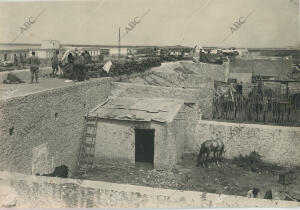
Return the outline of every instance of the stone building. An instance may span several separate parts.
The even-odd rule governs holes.
[[[183,100],[165,99],[163,98],[157,99],[122,97],[110,99],[106,104],[101,106],[89,113],[90,116],[97,116],[97,128],[95,150],[95,164],[107,161],[118,162],[127,162],[133,164],[136,162],[144,162],[152,164],[154,168],[171,169],[179,160],[184,150],[185,128],[185,121],[183,111]]]

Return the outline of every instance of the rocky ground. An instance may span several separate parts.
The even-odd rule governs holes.
[[[196,167],[196,155],[189,154],[185,154],[181,163],[176,166],[172,171],[166,171],[154,169],[150,165],[138,163],[136,166],[120,165],[99,165],[88,173],[85,177],[75,177],[85,179],[117,183],[137,185],[162,188],[195,191],[199,191],[212,193],[233,195],[246,196],[247,192],[254,187],[259,188],[263,193],[277,185],[278,187],[278,175],[281,169],[279,166],[276,170],[270,168],[266,168],[262,171],[251,171],[233,164],[231,160],[225,160],[219,167],[212,163],[211,163],[209,168]],[[299,169],[296,173],[300,173]]]

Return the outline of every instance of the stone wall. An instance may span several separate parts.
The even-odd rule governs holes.
[[[208,77],[211,81],[218,80],[216,81],[221,81],[225,82],[227,80],[228,68],[228,63],[225,62],[223,65],[213,64],[201,63],[185,62],[181,62],[182,67],[186,69],[190,70],[196,73],[198,76],[202,76],[206,78]]]
[[[135,97],[140,98],[138,97],[159,98],[165,98],[182,99],[186,103],[194,102],[202,110],[203,114],[203,119],[212,119],[212,106],[213,92],[214,86],[212,81],[209,88],[195,89],[184,89],[180,88],[166,87],[146,85],[141,85],[128,83],[124,83],[114,82],[112,85],[112,96],[129,97]]]
[[[292,165],[293,166],[300,166],[300,129],[297,127],[290,127],[274,126],[250,124],[231,123],[210,121],[199,121],[193,120],[187,128],[187,138],[185,144],[185,152],[198,153],[202,142],[213,139],[219,138],[224,141],[226,149],[225,157],[232,158],[240,154],[244,155],[254,151],[259,153],[264,161],[284,166]]]
[[[288,59],[282,58],[262,58],[242,59],[236,58],[232,60],[231,59],[229,66],[230,73],[253,73],[257,75],[274,76],[287,76],[288,74],[292,74],[292,59],[286,60]]]
[[[273,200],[254,199],[238,196],[214,194],[208,193],[188,191],[181,191],[146,187],[95,181],[46,177],[31,176],[14,173],[0,172],[0,177],[2,181],[6,181],[17,193],[17,208],[107,208],[194,208],[241,207],[295,207],[300,206],[298,202],[281,201]]]
[[[77,158],[84,122],[83,116],[96,105],[107,99],[110,93],[111,85],[109,78],[102,78],[91,81],[78,83],[71,86],[44,91],[25,96],[15,97],[5,100],[0,100],[0,113],[1,117],[0,126],[0,134],[1,132],[0,145],[1,150],[0,157],[0,166],[1,170],[5,170],[31,174],[32,165],[33,149],[38,146],[47,143],[45,151],[43,155],[45,162],[39,165],[48,164],[48,169],[52,172],[52,168],[62,163],[73,169],[77,162]]]

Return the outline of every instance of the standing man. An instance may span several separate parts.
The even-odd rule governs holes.
[[[59,69],[58,68],[58,62],[59,64],[58,56],[59,52],[60,51],[56,50],[52,58],[51,57],[51,62],[53,71],[52,74],[53,76],[57,76],[57,73]]]
[[[16,54],[14,54],[14,66],[18,66],[18,59]]]
[[[250,198],[261,198],[260,190],[257,188],[253,188],[253,189],[248,191],[247,193],[247,197]]]
[[[20,61],[20,65],[23,69],[24,64],[24,60],[22,55],[21,52],[19,56]]]
[[[39,66],[40,62],[38,58],[38,57],[35,56],[35,52],[33,50],[32,54],[33,55],[29,57],[30,70],[31,74],[31,85],[33,82],[35,76],[36,83],[38,83],[38,78]]]
[[[85,64],[88,64],[92,62],[92,59],[88,51],[86,51],[84,52]]]
[[[75,56],[74,63],[74,67],[75,79],[78,81],[83,81],[84,79],[84,75],[83,71],[84,65],[84,53],[79,54],[78,51]]]

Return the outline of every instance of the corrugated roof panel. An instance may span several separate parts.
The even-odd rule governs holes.
[[[172,121],[175,116],[182,105],[183,105],[184,101],[180,100],[164,99],[152,99],[138,98],[122,97],[112,99],[107,103],[91,113],[93,115],[98,114],[98,118],[111,119],[127,120],[136,121],[149,121],[153,120],[161,122],[168,122]]]

